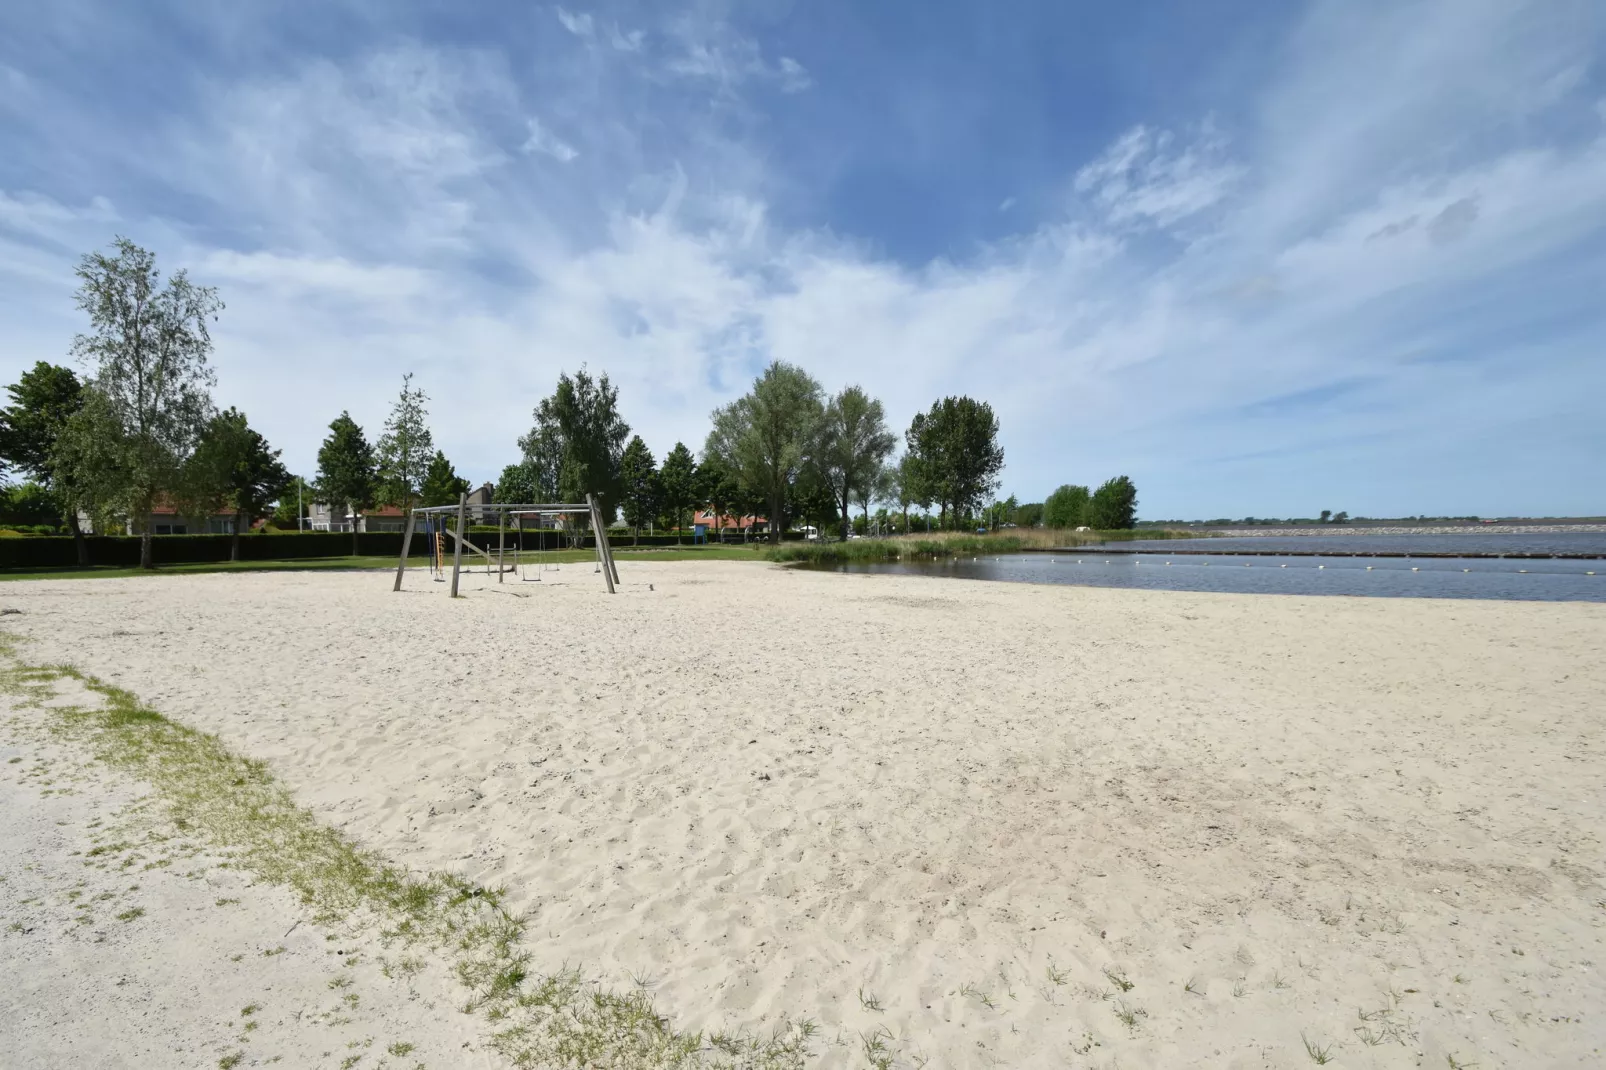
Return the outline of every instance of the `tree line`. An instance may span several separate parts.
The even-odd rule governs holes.
[[[162,503],[189,517],[232,514],[235,539],[262,516],[282,527],[298,527],[313,500],[354,519],[377,506],[449,505],[470,488],[432,439],[426,394],[407,374],[376,443],[346,411],[330,422],[311,481],[292,475],[240,410],[215,408],[209,327],[224,307],[215,289],[195,284],[183,270],[163,281],[153,254],[120,237],[110,249],[81,258],[76,301],[90,325],[70,346],[86,374],[41,361],[9,388],[11,404],[0,411],[0,463],[31,481],[16,493],[34,513],[59,516],[77,542],[80,563],[88,560],[79,515],[89,516],[98,530],[127,521],[141,537],[141,566],[151,567],[152,509]],[[1063,486],[1041,506],[992,501],[1004,462],[997,417],[987,403],[963,396],[942,398],[915,416],[900,437],[888,425],[883,404],[855,384],[830,393],[803,369],[777,360],[761,371],[746,394],[714,411],[700,452],[679,441],[659,461],[621,416],[617,390],[606,374],[564,373],[533,411],[531,430],[516,441],[520,459],[504,468],[493,489],[496,502],[578,501],[594,493],[610,523],[621,511],[626,526],[683,529],[688,512],[707,507],[717,522],[762,517],[772,541],[796,523],[847,534],[870,527],[908,531],[914,507],[939,529],[1042,520],[1056,526],[1130,527],[1136,499],[1130,481],[1121,476],[1092,492]]]
[[[1123,475],[1109,479],[1091,492],[1087,486],[1068,484],[1059,487],[1047,497],[1041,507],[1042,524],[1050,528],[1070,529],[1084,526],[1095,529],[1108,530],[1132,528],[1135,524],[1137,498],[1135,485],[1129,477]]]

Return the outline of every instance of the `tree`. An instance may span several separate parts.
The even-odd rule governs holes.
[[[620,500],[625,521],[633,530],[636,541],[639,545],[639,528],[652,520],[660,507],[660,491],[657,464],[644,440],[638,435],[632,437],[622,453],[620,465]]]
[[[1005,524],[1011,522],[1019,506],[1017,497],[1012,495],[1007,499],[995,502],[987,509],[987,522],[989,528],[996,531]]]
[[[519,442],[527,463],[535,470],[540,486],[553,485],[554,497],[577,503],[588,493],[597,495],[605,523],[612,521],[620,498],[619,467],[629,428],[617,412],[617,392],[606,374],[594,380],[583,367],[572,377],[561,373],[554,395],[541,401],[534,413],[535,425]]]
[[[342,509],[352,518],[353,556],[359,552],[358,521],[362,512],[373,506],[377,484],[377,474],[373,452],[360,427],[345,411],[330,424],[330,433],[319,450],[317,484],[330,509],[331,521]]]
[[[1045,527],[1055,529],[1069,529],[1088,524],[1088,510],[1091,494],[1087,486],[1073,485],[1062,485],[1049,495],[1042,507],[1042,517]]]
[[[933,405],[928,413],[916,414],[905,437],[910,453],[917,457],[916,467],[924,492],[942,507],[945,522],[950,510],[955,519],[973,513],[996,488],[1004,460],[1002,447],[997,444],[998,422],[989,404],[964,397],[946,397]]]
[[[271,518],[273,524],[283,530],[300,530],[308,498],[306,480],[299,476],[290,476],[284,489],[280,494]]]
[[[379,483],[379,497],[384,503],[400,506],[407,514],[420,492],[430,465],[434,443],[427,424],[426,395],[420,388],[411,388],[412,373],[404,375],[402,387],[377,446],[377,472]]]
[[[1328,523],[1332,515],[1332,511],[1327,509],[1323,509],[1320,514],[1319,519],[1319,523],[1325,524]]]
[[[1127,476],[1118,476],[1107,481],[1094,492],[1088,506],[1090,526],[1102,530],[1129,529],[1135,526],[1136,499],[1136,487]]]
[[[1331,522],[1335,524],[1346,524],[1349,520],[1349,514],[1345,511],[1339,511],[1333,515]]]
[[[697,504],[696,468],[693,456],[688,448],[678,441],[667,455],[659,471],[659,483],[662,507],[672,519],[673,525],[677,530],[677,542],[680,542],[680,531],[683,514]]]
[[[496,503],[509,504],[542,504],[533,467],[526,463],[505,466],[493,489],[493,499]]]
[[[84,400],[63,428],[57,477],[104,510],[126,511],[141,534],[140,568],[153,568],[149,518],[156,499],[177,489],[182,469],[213,411],[209,391],[215,379],[207,361],[212,347],[207,324],[223,306],[214,289],[194,285],[181,270],[161,286],[154,255],[120,236],[114,243],[115,255],[94,252],[82,258],[76,273],[81,282],[75,301],[90,319],[91,331],[75,336],[72,351],[91,371]]]
[[[859,386],[849,386],[828,401],[824,409],[815,454],[820,473],[830,487],[841,508],[841,534],[845,539],[850,520],[849,503],[855,492],[872,489],[875,476],[892,452],[896,441],[885,425],[884,411],[880,401],[870,398]]]
[[[897,468],[896,488],[898,501],[904,516],[904,525],[906,533],[910,528],[909,519],[909,505],[918,505],[924,510],[929,509],[931,502],[929,483],[926,479],[918,457],[912,452],[907,452],[900,458]]]
[[[70,488],[60,485],[56,465],[57,443],[69,419],[82,407],[83,385],[72,370],[40,361],[7,389],[12,403],[0,412],[0,462],[34,480],[49,499],[54,511],[73,534],[78,564],[88,565],[88,548],[79,522],[77,504]]]
[[[1017,506],[1012,520],[1018,527],[1033,528],[1044,522],[1045,508],[1045,503],[1025,503]]]
[[[840,505],[831,487],[814,464],[806,464],[799,473],[789,491],[786,507],[786,515],[823,532],[835,528],[841,522]]]
[[[718,458],[710,458],[705,452],[704,460],[698,466],[696,480],[701,496],[711,509],[716,539],[723,541],[723,518],[733,517],[733,503],[739,498],[739,487]]]
[[[459,476],[442,451],[436,450],[429,460],[421,483],[420,494],[421,505],[427,507],[457,504],[470,487],[469,481]]]
[[[771,542],[780,542],[786,526],[788,499],[796,480],[808,460],[822,412],[820,384],[798,367],[778,361],[772,362],[756,380],[749,394],[715,411],[705,451],[735,476],[743,492],[766,502]]]
[[[240,533],[257,518],[266,514],[271,504],[291,485],[291,477],[279,460],[280,451],[270,450],[264,437],[249,426],[246,416],[232,407],[209,420],[181,481],[182,489],[174,495],[185,515],[209,516],[227,506],[235,515],[229,560],[238,562]]]
[[[0,491],[0,520],[8,524],[34,526],[47,525],[52,526],[61,519],[58,499],[47,488],[37,482],[27,482],[7,487]]]

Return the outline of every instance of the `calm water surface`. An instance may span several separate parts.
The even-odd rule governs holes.
[[[1566,532],[1514,534],[1492,532],[1383,535],[1354,533],[1301,536],[1231,536],[1199,540],[1135,540],[1125,545],[1135,549],[1164,549],[1181,546],[1193,549],[1207,547],[1222,552],[1234,550],[1297,550],[1303,552],[1331,551],[1337,553],[1376,551],[1434,553],[1450,552],[1487,553],[1586,553],[1606,556],[1606,532]]]
[[[970,557],[940,561],[821,566],[844,572],[913,574],[1004,581],[1214,592],[1606,602],[1606,560],[1525,560],[1478,558],[1378,558],[1234,555],[1232,549],[1285,550],[1461,552],[1606,552],[1606,534],[1567,533],[1556,535],[1446,535],[1259,537],[1121,543],[1132,548],[1221,549],[1207,555],[1115,554],[1094,546],[1063,554],[1026,553]]]

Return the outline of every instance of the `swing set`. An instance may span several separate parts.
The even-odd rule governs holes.
[[[451,597],[458,597],[460,574],[482,564],[487,575],[495,574],[500,584],[510,571],[522,582],[540,582],[544,573],[559,570],[557,553],[565,537],[575,546],[581,545],[585,533],[578,521],[581,516],[588,518],[597,556],[596,571],[602,573],[608,594],[615,593],[619,578],[596,496],[588,494],[585,504],[530,504],[492,503],[473,507],[483,522],[486,513],[497,513],[497,545],[479,546],[468,537],[469,510],[466,493],[455,506],[416,507],[409,514],[392,591],[400,591],[415,532],[425,538],[431,576],[437,582],[446,582],[448,548],[451,555]],[[462,558],[465,548],[482,559],[478,563],[472,558],[466,567]],[[526,544],[527,530],[537,538],[534,548]],[[525,520],[534,518],[534,528],[526,529]],[[547,549],[548,534],[552,535],[553,549]],[[511,546],[507,540],[510,533],[515,537]],[[507,521],[513,520],[511,533]]]

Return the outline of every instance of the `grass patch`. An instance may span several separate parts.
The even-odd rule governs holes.
[[[764,555],[770,561],[825,565],[912,560],[932,560],[955,556],[1012,553],[1030,550],[1058,549],[1123,541],[1196,537],[1193,533],[1171,529],[1129,529],[1083,532],[1048,529],[1010,529],[988,534],[962,533],[936,533],[831,542],[825,541],[791,542],[768,548]]]
[[[578,969],[539,974],[522,945],[527,919],[508,910],[501,890],[478,886],[450,873],[411,874],[322,824],[271,776],[267,764],[231,753],[217,737],[183,726],[140,704],[134,695],[67,666],[28,666],[13,663],[0,674],[0,687],[41,710],[53,735],[86,747],[95,759],[150,785],[170,817],[228,855],[231,866],[292,889],[320,922],[329,924],[364,917],[377,919],[387,940],[432,947],[449,958],[470,993],[468,1005],[495,1024],[491,1046],[516,1066],[742,1067],[782,1070],[803,1066],[815,1027],[808,1021],[784,1021],[767,1035],[726,1037],[729,1051],[714,1048],[701,1033],[677,1030],[639,987],[623,994],[583,978]],[[57,681],[76,680],[103,700],[97,706],[44,707]],[[0,636],[0,657],[16,657],[10,637]],[[130,921],[140,913],[136,908],[118,916]]]
[[[814,541],[785,543],[768,548],[764,556],[770,561],[814,564],[829,564],[890,561],[902,559],[934,559],[964,554],[1018,552],[1022,547],[1022,541],[1015,535],[982,535],[949,533],[926,536],[907,536],[883,539],[857,539],[835,542]]]
[[[1333,1045],[1322,1046],[1301,1034],[1301,1038],[1309,1059],[1319,1065],[1325,1065],[1333,1060],[1332,1050]]]

